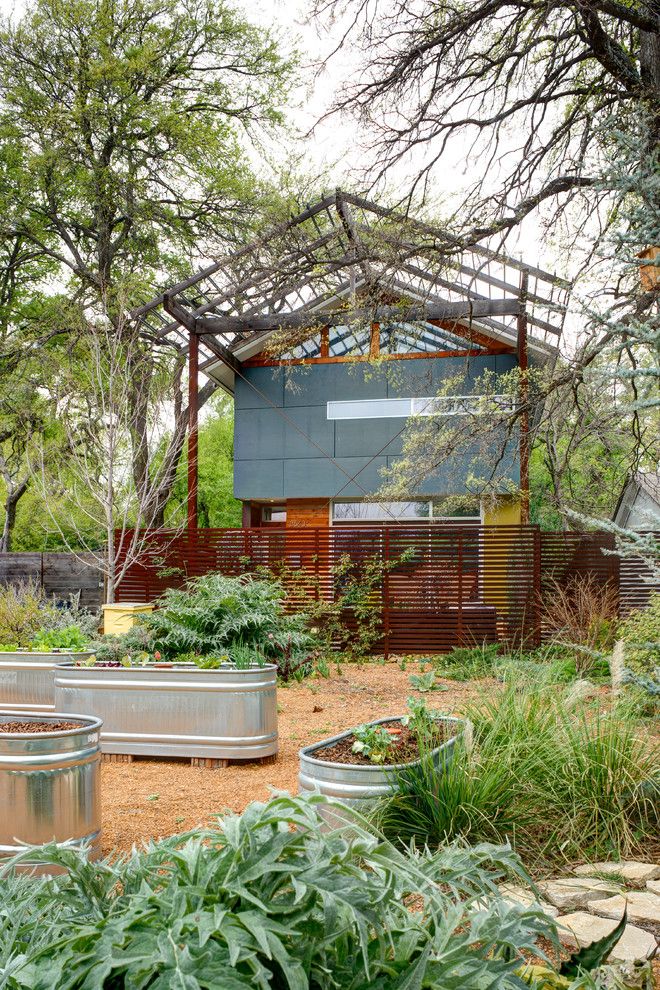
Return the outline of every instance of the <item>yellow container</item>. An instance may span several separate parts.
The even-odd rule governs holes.
[[[141,614],[150,613],[154,610],[154,605],[149,603],[123,603],[107,604],[103,606],[103,628],[104,634],[118,635],[126,632],[136,624],[137,617]]]

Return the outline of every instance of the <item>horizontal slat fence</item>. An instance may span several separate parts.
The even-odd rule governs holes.
[[[97,569],[90,565],[94,559],[91,554],[77,556],[71,553],[59,552],[9,552],[0,554],[0,584],[19,584],[30,581],[40,586],[49,597],[66,600],[72,595],[79,593],[81,604],[87,608],[95,610],[99,609],[103,599],[103,582]]]
[[[498,642],[510,646],[537,645],[547,637],[542,612],[556,582],[565,587],[576,577],[591,575],[619,590],[622,614],[645,604],[652,589],[640,561],[621,560],[614,551],[614,537],[608,533],[545,532],[534,526],[396,526],[311,528],[207,529],[195,531],[155,531],[147,534],[140,562],[130,565],[118,591],[119,601],[152,601],[168,587],[182,586],[189,579],[214,571],[226,575],[272,573],[280,578],[286,587],[290,607],[305,607],[311,598],[340,602],[352,580],[361,581],[375,567],[381,570],[370,595],[379,609],[382,638],[375,648],[387,652],[408,653],[445,652],[456,646]],[[349,607],[342,613],[348,627],[356,622]]]

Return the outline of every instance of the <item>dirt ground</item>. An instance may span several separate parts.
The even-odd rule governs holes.
[[[297,793],[298,753],[300,748],[363,722],[405,712],[407,696],[413,694],[408,675],[418,672],[418,664],[409,664],[404,673],[394,661],[387,664],[343,665],[341,675],[334,670],[328,679],[316,678],[278,690],[279,729],[280,747],[276,762],[271,764],[232,764],[226,769],[193,768],[188,762],[139,759],[131,763],[104,763],[102,769],[103,851],[127,850],[146,839],[162,837],[208,823],[223,810],[242,811],[250,801],[268,799],[272,788]],[[450,690],[425,694],[429,707],[459,715],[465,704],[487,688],[487,684],[447,682]]]

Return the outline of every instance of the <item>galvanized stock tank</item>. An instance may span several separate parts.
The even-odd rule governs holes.
[[[102,667],[77,667],[71,664],[59,664],[55,672],[55,695],[58,711],[86,711],[103,719],[101,745],[103,753],[175,757],[244,760],[263,758],[277,754],[278,746],[276,685],[277,668],[274,664],[239,670],[228,664],[216,669],[201,669],[192,664],[175,664],[170,666]]]
[[[90,652],[71,653],[63,650],[58,652],[19,651],[13,652],[0,652],[0,709],[21,712],[54,712],[54,671],[56,664],[69,660],[74,662],[79,659],[84,659],[90,656]]]
[[[338,800],[360,812],[367,812],[381,799],[390,795],[398,786],[397,773],[418,765],[419,761],[406,764],[384,766],[368,765],[352,765],[319,760],[315,755],[323,748],[334,744],[351,735],[352,729],[338,735],[301,749],[299,753],[300,766],[299,773],[299,794],[314,792]],[[439,770],[452,759],[454,750],[465,729],[465,722],[458,718],[444,716],[437,721],[453,724],[456,730],[454,735],[432,751],[432,757]],[[400,722],[400,716],[380,719],[367,724],[374,725],[386,725]],[[334,821],[337,816],[333,813],[330,817]]]
[[[0,861],[20,851],[23,844],[41,844],[53,841],[76,848],[84,844],[90,844],[90,856],[95,859],[100,853],[100,739],[101,721],[96,718],[68,713],[16,712],[0,711],[0,722],[78,723],[79,728],[38,733],[0,732]],[[48,867],[39,867],[38,872],[52,872]],[[27,863],[20,869],[31,869]]]

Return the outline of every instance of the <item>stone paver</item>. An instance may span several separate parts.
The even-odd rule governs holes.
[[[600,862],[592,864],[587,864],[576,867],[573,872],[580,877],[592,877],[596,874],[606,875],[610,874],[623,877],[626,881],[644,883],[660,878],[660,865],[635,861],[622,861],[620,862]]]
[[[586,878],[563,878],[558,880],[545,881],[538,884],[539,888],[543,893],[547,900],[561,911],[569,912],[586,908],[592,900],[600,900],[620,892],[620,886],[601,880]]]
[[[595,916],[587,912],[581,911],[557,917],[560,941],[572,948],[580,948],[600,939],[612,932],[617,925],[618,921]],[[614,949],[608,958],[612,961],[627,961],[644,960],[652,957],[656,948],[656,939],[647,931],[628,924]],[[564,931],[562,927],[569,930]]]
[[[628,917],[631,921],[660,923],[660,896],[647,890],[645,891],[629,891],[626,896],[618,895],[603,899],[592,899],[589,904],[589,911],[602,917],[620,919],[627,904]]]
[[[513,885],[505,884],[499,888],[502,895],[506,900],[520,904],[525,907],[529,907],[533,905],[539,906],[543,912],[553,918],[556,918],[559,913],[558,909],[552,905],[538,900],[531,891],[525,888]]]
[[[660,895],[660,880],[649,880],[646,884],[647,889],[656,895]]]

